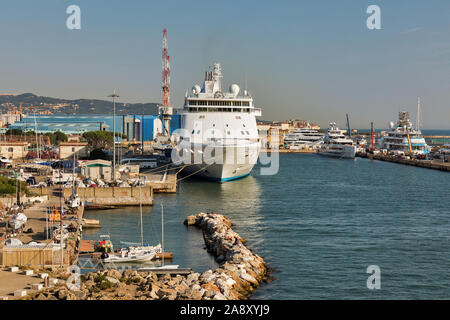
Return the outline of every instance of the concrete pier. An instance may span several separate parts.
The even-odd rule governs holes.
[[[437,170],[444,171],[450,171],[450,163],[442,162],[443,161],[430,160],[408,159],[381,154],[358,153],[357,156],[363,158],[367,158],[373,160],[387,161],[400,164],[409,165]]]
[[[104,206],[109,208],[127,206],[139,206],[141,202],[145,206],[153,205],[153,188],[147,186],[145,187],[112,187],[90,188],[76,188],[77,193],[86,204],[86,209]],[[72,189],[67,187],[64,191],[64,197],[67,198],[72,194]]]

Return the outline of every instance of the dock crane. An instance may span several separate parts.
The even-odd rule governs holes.
[[[412,146],[411,141],[410,134],[408,131],[407,135],[408,141],[409,152],[409,156],[412,156],[413,154]]]

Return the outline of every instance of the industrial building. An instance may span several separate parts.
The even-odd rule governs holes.
[[[20,121],[10,125],[9,129],[19,129],[23,131],[35,131],[42,133],[60,131],[66,134],[82,134],[89,131],[113,131],[113,115],[93,115],[38,115],[25,117]],[[144,115],[116,115],[115,120],[116,132],[120,132],[126,135],[129,141],[151,141],[155,139],[156,135],[162,131],[162,126],[161,121],[157,115]],[[173,115],[170,123],[171,129],[171,133],[176,129],[180,128],[180,115]]]

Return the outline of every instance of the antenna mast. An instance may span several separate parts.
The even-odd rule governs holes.
[[[162,61],[162,84],[163,98],[162,105],[159,109],[159,112],[162,117],[163,127],[163,135],[170,136],[170,123],[171,115],[173,114],[173,110],[170,106],[170,59],[168,54],[167,37],[167,31],[164,27],[163,34]]]
[[[420,97],[418,97],[417,113],[416,126],[416,130],[419,131],[420,131],[420,112],[421,104]]]

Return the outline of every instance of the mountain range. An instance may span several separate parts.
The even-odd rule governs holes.
[[[31,110],[41,111],[48,109],[55,114],[90,114],[94,113],[99,114],[112,114],[113,110],[113,102],[108,100],[88,99],[75,99],[75,100],[55,98],[51,97],[39,96],[32,93],[22,93],[24,94],[12,95],[0,95],[0,111],[5,112],[11,109],[11,104],[17,107],[22,106],[25,113],[33,111]],[[132,103],[116,102],[116,115],[129,114],[158,114],[158,103]],[[60,104],[66,104],[68,105],[60,108],[51,108],[50,105],[57,105]],[[27,108],[32,106],[37,108]]]

